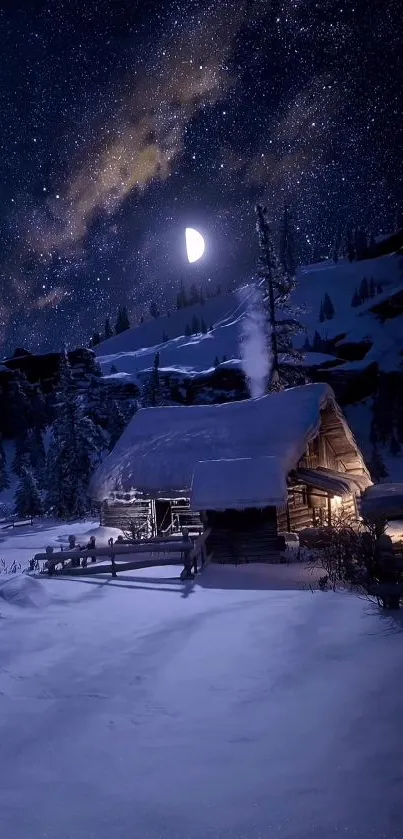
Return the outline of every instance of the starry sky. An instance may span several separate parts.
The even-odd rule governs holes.
[[[393,227],[402,192],[402,139],[401,94],[403,82],[400,0],[271,0],[25,0],[3,0],[0,7],[1,68],[0,73],[0,266],[2,289],[0,300],[0,342],[3,356],[21,345],[34,352],[86,344],[89,337],[120,304],[127,304],[134,321],[147,313],[153,298],[162,312],[172,307],[180,281],[227,288],[251,277],[255,267],[254,203],[264,200],[276,225],[286,201],[294,212],[304,260],[326,256],[340,220],[368,224],[375,233]],[[206,237],[206,255],[197,265],[187,265],[184,244],[184,226],[196,226]]]

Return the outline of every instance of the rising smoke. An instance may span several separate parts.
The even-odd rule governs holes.
[[[239,297],[245,308],[245,315],[242,321],[242,327],[240,341],[240,353],[242,366],[252,399],[259,398],[265,394],[271,366],[271,361],[269,349],[269,328],[261,290],[256,286],[247,286],[239,291]]]

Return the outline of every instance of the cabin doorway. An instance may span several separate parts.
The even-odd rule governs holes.
[[[157,535],[163,535],[171,532],[172,520],[171,502],[168,500],[162,499],[155,501],[155,511],[156,529]]]

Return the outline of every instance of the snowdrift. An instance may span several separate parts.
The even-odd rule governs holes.
[[[26,574],[16,574],[9,576],[6,580],[0,579],[0,598],[9,604],[22,608],[44,609],[50,604],[51,599],[44,583]]]

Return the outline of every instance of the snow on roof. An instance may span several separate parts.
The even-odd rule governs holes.
[[[366,476],[352,475],[348,473],[341,473],[334,470],[322,467],[314,469],[301,468],[297,470],[297,477],[302,483],[312,487],[338,496],[343,497],[353,494],[358,496],[369,485]]]
[[[101,500],[114,491],[120,490],[125,492],[135,489],[155,497],[187,497],[190,493],[195,466],[199,461],[248,458],[275,457],[280,461],[284,476],[294,469],[305,452],[308,444],[318,433],[321,422],[321,410],[329,406],[332,411],[332,424],[341,438],[343,452],[350,461],[345,464],[352,471],[358,470],[368,476],[362,456],[328,385],[317,383],[293,388],[259,398],[216,405],[176,406],[141,409],[133,418],[114,448],[95,473],[91,485],[92,496]]]
[[[377,484],[368,488],[363,495],[361,503],[362,515],[369,518],[375,518],[379,516],[384,516],[391,519],[403,517],[403,483],[386,483],[384,484]]]
[[[209,510],[241,509],[269,506],[285,507],[287,497],[287,488],[286,477],[280,460],[276,457],[247,458],[204,461],[196,463],[193,478],[190,501],[191,509],[198,511]]]

